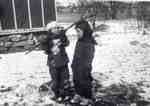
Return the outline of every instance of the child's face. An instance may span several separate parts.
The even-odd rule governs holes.
[[[88,19],[87,20],[91,28],[93,29],[93,24],[95,23],[96,19],[95,17],[92,17]]]
[[[56,26],[52,28],[51,29],[50,31],[55,34],[60,34],[58,33],[62,30],[64,30],[64,28],[60,26]]]
[[[83,37],[83,30],[79,29],[81,28],[76,28],[77,35],[79,38]]]
[[[86,20],[92,23],[94,23],[96,21],[96,17],[91,17]]]
[[[51,27],[51,32],[55,34],[58,34],[60,32],[59,27],[53,27],[52,29]]]

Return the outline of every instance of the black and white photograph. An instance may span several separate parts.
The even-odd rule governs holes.
[[[150,0],[0,0],[0,106],[150,106]]]

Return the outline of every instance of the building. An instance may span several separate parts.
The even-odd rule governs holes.
[[[56,20],[55,2],[55,1],[56,0],[0,0],[0,18],[1,22],[2,30],[18,30],[16,31],[23,29],[29,29],[40,28],[44,27],[47,23],[53,20]]]

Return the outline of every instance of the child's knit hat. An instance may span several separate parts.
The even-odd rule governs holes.
[[[46,25],[46,29],[47,31],[53,28],[61,26],[55,21],[53,21],[51,22]]]

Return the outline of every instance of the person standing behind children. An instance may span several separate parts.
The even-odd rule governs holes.
[[[65,34],[65,30],[63,30],[61,26],[56,22],[55,21],[48,24],[47,23],[48,37],[48,48],[46,52],[47,52],[48,56],[48,61],[47,63],[49,67],[49,71],[51,76],[52,82],[52,90],[54,91],[55,97],[52,99],[58,100],[56,101],[60,102],[67,96],[65,92],[65,88],[66,90],[68,86],[69,88],[69,72],[68,65],[69,59],[66,52],[65,47],[69,45],[69,42]]]

